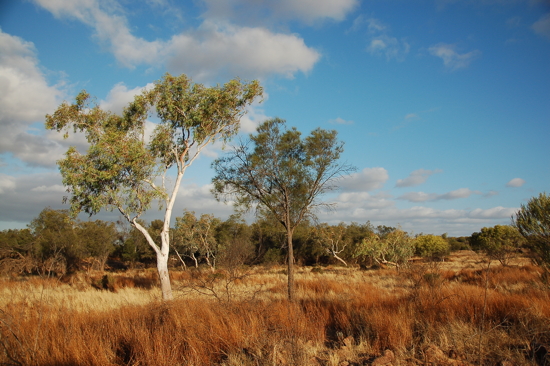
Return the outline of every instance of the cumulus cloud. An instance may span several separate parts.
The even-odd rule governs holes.
[[[220,73],[240,76],[244,78],[261,78],[273,74],[278,74],[291,79],[295,73],[300,72],[307,73],[319,59],[321,55],[315,50],[306,46],[303,39],[293,34],[274,33],[265,28],[240,27],[228,23],[222,24],[205,21],[199,30],[180,34],[173,36],[166,48],[169,55],[167,61],[167,68],[177,73],[185,72],[194,75],[194,79],[207,80]]]
[[[438,169],[434,170],[431,170],[419,169],[410,173],[408,177],[404,179],[399,179],[396,184],[396,187],[407,187],[416,186],[425,183],[426,181],[431,175],[442,172],[443,171]]]
[[[431,193],[417,192],[409,192],[402,195],[397,199],[406,200],[412,202],[439,201],[440,200],[451,200],[463,198],[467,198],[473,194],[483,194],[478,191],[473,191],[467,188],[461,188],[456,190],[442,194]]]
[[[339,186],[346,191],[364,191],[366,192],[381,188],[388,179],[389,177],[388,173],[386,169],[379,167],[374,168],[365,168],[360,172],[351,174],[345,177],[339,182]]]
[[[135,96],[141,93],[145,90],[151,89],[153,86],[152,82],[148,84],[144,87],[137,87],[132,89],[128,89],[128,87],[121,82],[116,84],[109,92],[105,100],[101,100],[99,104],[102,109],[110,111],[116,114],[120,114],[123,110],[129,103],[133,101]]]
[[[524,185],[525,184],[525,180],[521,178],[513,178],[505,185],[508,187],[520,187]]]
[[[434,56],[438,57],[442,59],[445,66],[449,69],[453,71],[464,68],[468,67],[473,60],[481,54],[481,51],[476,50],[466,53],[461,54],[456,51],[456,46],[450,44],[440,43],[429,48],[429,53]]]
[[[247,27],[237,26],[226,21],[214,21],[206,19],[199,28],[190,30],[174,35],[170,39],[149,41],[135,36],[130,31],[127,20],[117,8],[109,7],[111,3],[94,0],[34,0],[57,17],[74,19],[83,22],[94,29],[96,38],[108,49],[123,66],[131,68],[140,65],[165,65],[172,73],[187,73],[197,80],[208,80],[220,74],[232,76],[238,75],[244,78],[261,78],[276,74],[291,78],[298,72],[307,73],[320,58],[319,52],[307,46],[303,39],[293,34],[275,33],[264,27]],[[337,12],[333,11],[334,16],[338,17]],[[329,8],[329,0],[325,5]]]
[[[69,209],[69,204],[63,204],[63,197],[67,195],[65,188],[62,184],[62,180],[59,172],[47,172],[16,176],[12,176],[0,173],[0,223],[18,224],[23,227],[35,218],[44,208],[49,207],[53,209]],[[184,208],[194,211],[198,214],[207,213],[213,213],[216,217],[227,218],[233,211],[232,207],[216,201],[211,192],[211,185],[202,186],[194,184],[184,183],[181,188],[174,207],[174,216],[180,216]],[[148,222],[162,217],[162,212],[158,211],[155,204],[141,217]],[[119,219],[119,214],[116,210],[112,212],[103,211],[93,217],[96,219],[113,221]],[[84,220],[89,218],[83,213],[80,218]],[[0,230],[5,228],[0,226]]]
[[[532,25],[532,28],[534,32],[550,40],[550,13],[548,13],[543,16],[536,22]]]
[[[56,151],[58,144],[37,134],[30,128],[33,123],[43,123],[45,114],[53,112],[64,94],[60,86],[50,86],[39,66],[34,45],[18,37],[0,31],[0,127],[2,131],[0,135],[0,153],[10,153],[14,156],[31,165],[39,165],[46,166],[54,164],[61,151]]]
[[[518,209],[502,207],[466,209],[439,209],[423,206],[415,206],[407,208],[400,208],[396,206],[396,201],[392,200],[390,195],[384,194],[371,195],[364,192],[346,192],[339,195],[336,199],[336,205],[333,211],[321,213],[319,217],[320,221],[336,224],[342,221],[363,223],[368,221],[375,226],[379,225],[400,226],[405,230],[414,233],[421,233],[421,232],[438,234],[447,233],[453,236],[461,236],[468,235],[485,227],[508,224],[511,216]]]

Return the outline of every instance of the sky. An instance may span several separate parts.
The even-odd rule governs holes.
[[[82,89],[94,96],[101,107],[119,113],[134,96],[168,72],[174,75],[184,73],[195,81],[212,87],[238,77],[244,81],[259,80],[266,91],[262,102],[253,104],[241,122],[241,136],[245,138],[266,118],[280,117],[306,135],[315,128],[335,129],[346,147],[341,159],[358,170],[339,181],[339,190],[322,198],[335,206],[332,210],[316,212],[321,223],[357,222],[400,227],[409,232],[468,236],[484,227],[510,224],[512,215],[532,197],[550,190],[550,0],[202,0],[186,1],[164,0],[7,0],[0,3],[0,230],[23,228],[45,208],[68,209],[61,201],[66,194],[56,162],[72,144],[84,152],[86,145],[81,135],[64,140],[59,133],[44,129],[45,114],[52,114],[63,101],[71,102]],[[228,218],[233,207],[216,202],[211,193],[212,161],[224,153],[221,144],[209,147],[186,173],[173,216],[181,216],[184,209]],[[117,212],[104,212],[91,219],[118,220]],[[163,217],[155,206],[143,217],[148,221]]]

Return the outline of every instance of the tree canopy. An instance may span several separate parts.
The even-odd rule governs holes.
[[[137,96],[124,110],[121,115],[102,110],[84,90],[78,95],[74,104],[63,103],[53,114],[46,116],[46,128],[65,132],[66,137],[70,130],[83,132],[89,144],[88,153],[82,154],[74,147],[69,147],[65,158],[58,162],[65,186],[70,194],[71,211],[74,215],[83,212],[93,215],[104,209],[111,210],[116,209],[137,229],[143,234],[157,255],[157,263],[164,299],[172,299],[171,289],[166,265],[169,251],[169,225],[172,211],[184,173],[206,146],[218,140],[226,142],[237,133],[241,116],[246,112],[246,107],[262,94],[262,89],[258,82],[242,83],[236,78],[222,86],[208,87],[193,83],[186,75],[174,76],[167,74],[152,87]],[[165,210],[159,244],[137,220],[157,198],[161,201]],[[159,121],[150,137],[145,135],[147,119],[153,108]],[[175,177],[170,181],[167,176],[169,169],[176,166]]]
[[[255,135],[250,135],[249,142],[243,142],[212,164],[216,174],[213,180],[214,187],[213,191],[217,199],[234,200],[237,209],[248,210],[252,208],[258,208],[266,210],[277,219],[287,232],[288,268],[288,296],[291,301],[294,297],[293,267],[294,259],[292,239],[295,228],[307,217],[314,216],[314,209],[327,204],[319,199],[322,195],[336,188],[335,183],[340,176],[354,170],[351,166],[339,162],[344,144],[337,139],[337,132],[317,128],[304,138],[296,128],[287,129],[285,120],[274,118],[266,121],[259,126]]]

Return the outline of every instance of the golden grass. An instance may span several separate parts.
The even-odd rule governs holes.
[[[550,290],[541,282],[539,269],[531,266],[503,267],[485,263],[477,267],[460,268],[454,260],[453,268],[438,264],[417,263],[411,269],[364,271],[351,268],[331,267],[313,271],[309,268],[298,268],[296,276],[298,302],[291,304],[286,301],[286,278],[283,267],[246,269],[239,273],[202,271],[172,272],[176,301],[162,303],[151,271],[115,274],[106,279],[100,274],[79,275],[66,283],[51,279],[1,280],[0,285],[0,340],[4,350],[0,354],[0,364],[56,365],[315,365],[370,364],[386,350],[392,350],[396,359],[393,364],[414,365],[429,364],[474,364],[493,365],[506,362],[516,365],[535,365],[531,351],[533,343],[550,344]],[[99,290],[91,286],[102,283],[108,290]]]

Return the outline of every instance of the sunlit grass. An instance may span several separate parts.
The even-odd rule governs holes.
[[[531,265],[503,267],[485,262],[470,263],[472,256],[461,255],[442,263],[417,263],[409,268],[373,270],[339,267],[299,267],[296,272],[297,301],[293,305],[286,301],[286,276],[284,266],[243,268],[236,271],[202,269],[172,272],[175,300],[169,303],[162,303],[154,271],[150,270],[114,274],[80,273],[64,280],[36,278],[2,279],[0,283],[0,329],[5,352],[0,355],[0,362],[31,365],[311,365],[368,364],[385,354],[396,359],[395,364],[455,364],[459,362],[492,365],[506,361],[516,365],[534,365],[533,343],[550,344],[550,291],[540,278],[540,271]],[[458,266],[462,257],[465,267]]]

